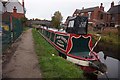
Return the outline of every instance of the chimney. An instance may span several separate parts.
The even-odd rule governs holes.
[[[15,6],[14,5],[13,12],[13,13],[17,13],[17,10]]]
[[[22,0],[22,5],[24,9],[24,0]]]
[[[114,0],[111,4],[111,7],[115,6],[114,5]]]
[[[22,0],[23,11],[25,15],[25,9],[24,0]]]
[[[82,10],[84,10],[84,7],[82,7]]]
[[[104,11],[103,3],[101,3],[100,10],[103,11]]]

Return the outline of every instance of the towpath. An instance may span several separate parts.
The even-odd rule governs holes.
[[[3,69],[3,78],[41,78],[41,74],[38,64],[37,54],[36,56],[34,49],[34,45],[32,35],[32,29],[30,29],[25,32],[24,33],[21,37],[21,40],[19,41],[19,45],[16,50],[13,56],[12,56],[10,61],[6,65]]]

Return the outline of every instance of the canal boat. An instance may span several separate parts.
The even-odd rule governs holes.
[[[68,22],[67,27],[65,31],[59,30],[59,31],[55,29],[41,26],[40,28],[39,26],[39,31],[42,36],[53,46],[54,46],[57,51],[59,52],[59,56],[60,56],[71,62],[75,63],[76,65],[80,66],[81,69],[87,72],[98,72],[98,71],[103,73],[106,72],[106,69],[101,68],[103,67],[107,67],[102,63],[100,62],[99,57],[96,52],[93,51],[94,48],[98,42],[97,41],[94,47],[92,44],[92,36],[91,34],[87,34],[88,21],[87,17],[79,16],[75,16],[77,17],[72,17],[68,19]]]

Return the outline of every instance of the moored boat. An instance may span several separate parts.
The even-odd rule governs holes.
[[[97,42],[94,47],[92,44],[92,36],[91,34],[87,34],[88,21],[87,17],[79,16],[75,17],[73,17],[69,19],[67,29],[66,27],[66,31],[59,31],[55,29],[43,27],[40,27],[39,30],[40,34],[51,44],[54,46],[59,53],[59,56],[61,56],[67,60],[76,64],[80,66],[81,68],[82,69],[87,72],[96,72],[100,71],[101,73],[105,73],[106,71],[106,66],[102,63],[100,62],[99,57],[96,52],[93,51],[93,48],[96,46]]]

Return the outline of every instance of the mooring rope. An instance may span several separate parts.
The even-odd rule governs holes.
[[[94,46],[93,46],[91,51],[89,52],[92,52],[100,40],[101,38],[102,37],[98,34],[95,35],[99,36],[99,38],[96,42]]]

